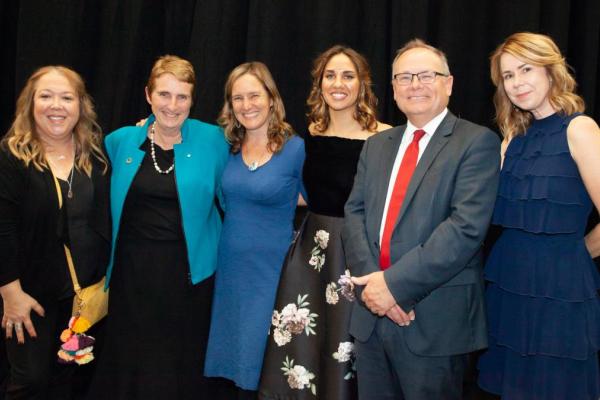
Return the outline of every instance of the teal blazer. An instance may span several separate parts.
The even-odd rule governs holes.
[[[216,266],[217,250],[221,228],[221,219],[217,209],[215,199],[221,180],[221,176],[228,158],[229,147],[220,128],[194,119],[187,119],[181,127],[182,143],[174,145],[175,179],[181,210],[183,229],[188,254],[191,282],[196,284],[214,273]],[[105,139],[105,144],[112,167],[111,183],[112,247],[110,259],[106,275],[106,287],[108,288],[114,263],[114,258],[123,207],[128,191],[145,155],[140,147],[147,137],[148,126],[156,119],[152,114],[143,127],[123,127],[109,134]]]

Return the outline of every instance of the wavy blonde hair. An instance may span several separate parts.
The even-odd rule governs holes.
[[[497,47],[490,57],[490,76],[497,89],[493,98],[496,111],[495,119],[504,137],[509,138],[524,133],[530,125],[533,117],[529,111],[520,109],[513,105],[505,92],[501,66],[501,58],[503,54],[509,54],[531,65],[545,67],[551,80],[548,100],[553,109],[569,115],[578,112],[583,112],[585,108],[584,100],[574,92],[577,85],[569,70],[568,66],[558,47],[551,38],[545,35],[527,32],[514,33]]]
[[[87,176],[91,176],[92,170],[92,158],[97,159],[103,166],[103,174],[108,170],[108,162],[102,150],[102,130],[96,121],[97,117],[91,96],[87,93],[84,81],[78,73],[67,67],[58,65],[59,66],[46,66],[38,69],[29,77],[17,100],[15,118],[9,130],[2,140],[2,144],[18,159],[24,162],[27,167],[31,164],[39,171],[50,168],[45,157],[45,150],[36,128],[33,111],[34,105],[34,98],[38,82],[41,77],[51,72],[56,72],[65,77],[79,98],[80,108],[80,117],[73,129],[73,137],[75,145],[75,157],[74,164],[77,169],[85,172]]]
[[[377,131],[377,121],[376,116],[377,98],[372,90],[372,82],[370,69],[369,65],[364,56],[351,48],[341,45],[335,45],[322,53],[314,60],[312,72],[311,70],[312,82],[311,90],[307,102],[309,109],[307,116],[309,122],[314,128],[316,132],[322,133],[328,128],[330,121],[329,108],[322,95],[321,90],[321,86],[324,73],[327,64],[331,58],[339,54],[344,54],[350,59],[356,69],[360,86],[353,117],[361,125],[362,129],[372,132]]]
[[[224,94],[224,104],[217,121],[220,126],[224,129],[225,136],[227,140],[231,145],[231,151],[235,153],[239,152],[246,133],[244,126],[237,121],[233,111],[232,101],[231,99],[233,86],[236,80],[246,74],[254,76],[262,84],[273,104],[270,113],[268,130],[267,134],[268,138],[268,147],[270,151],[274,153],[278,152],[282,149],[284,144],[294,133],[291,126],[285,120],[285,108],[283,102],[273,78],[267,66],[261,62],[254,61],[242,64],[233,69],[229,75],[225,85]]]

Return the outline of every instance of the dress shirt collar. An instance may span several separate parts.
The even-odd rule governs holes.
[[[405,133],[408,133],[411,141],[415,130],[422,129],[426,132],[426,137],[431,137],[437,129],[447,114],[448,112],[448,108],[445,108],[443,111],[431,120],[421,128],[416,127],[409,121],[407,121],[407,125]]]

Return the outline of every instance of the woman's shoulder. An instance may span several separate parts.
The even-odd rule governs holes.
[[[0,144],[0,169],[23,170],[27,169],[24,162],[12,153],[8,146],[6,142],[2,141]]]
[[[185,123],[185,128],[189,134],[184,136],[184,141],[188,140],[197,147],[205,149],[209,146],[211,152],[216,152],[220,153],[222,157],[226,157],[229,151],[229,144],[226,139],[223,131],[221,127],[195,119],[188,119]]]
[[[304,140],[303,138],[297,135],[292,135],[287,141],[284,146],[284,150],[289,151],[295,153],[299,151],[305,152],[304,151],[304,146],[305,148]]]
[[[597,123],[590,117],[582,113],[571,118],[567,127],[567,136],[569,144],[571,148],[575,146],[580,147],[584,147],[597,144],[600,136],[600,129]]]
[[[564,118],[569,122],[568,127],[576,130],[581,129],[586,130],[593,129],[598,127],[598,125],[594,119],[587,115],[581,113],[577,113]]]
[[[143,131],[143,127],[137,126],[125,126],[115,130],[111,132],[105,136],[105,142],[110,143],[119,143],[133,136],[137,136]]]
[[[200,131],[205,133],[214,135],[221,132],[221,128],[216,125],[212,124],[202,121],[196,119],[188,118],[185,122],[186,126],[190,129],[194,131]]]
[[[390,125],[382,122],[381,121],[377,121],[377,125],[376,130],[377,133],[393,128],[394,127]]]
[[[29,173],[27,172],[30,168],[26,166],[24,162],[18,158],[13,154],[5,143],[0,143],[0,187],[4,189],[8,187],[12,187],[15,189],[22,187],[23,181]],[[32,167],[31,170],[35,170]]]

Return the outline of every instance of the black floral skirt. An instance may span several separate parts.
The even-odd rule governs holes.
[[[356,376],[354,366],[353,343],[348,331],[351,307],[354,300],[353,290],[345,260],[341,239],[343,218],[320,215],[309,212],[286,258],[282,271],[264,360],[259,393],[261,399],[356,399]]]

